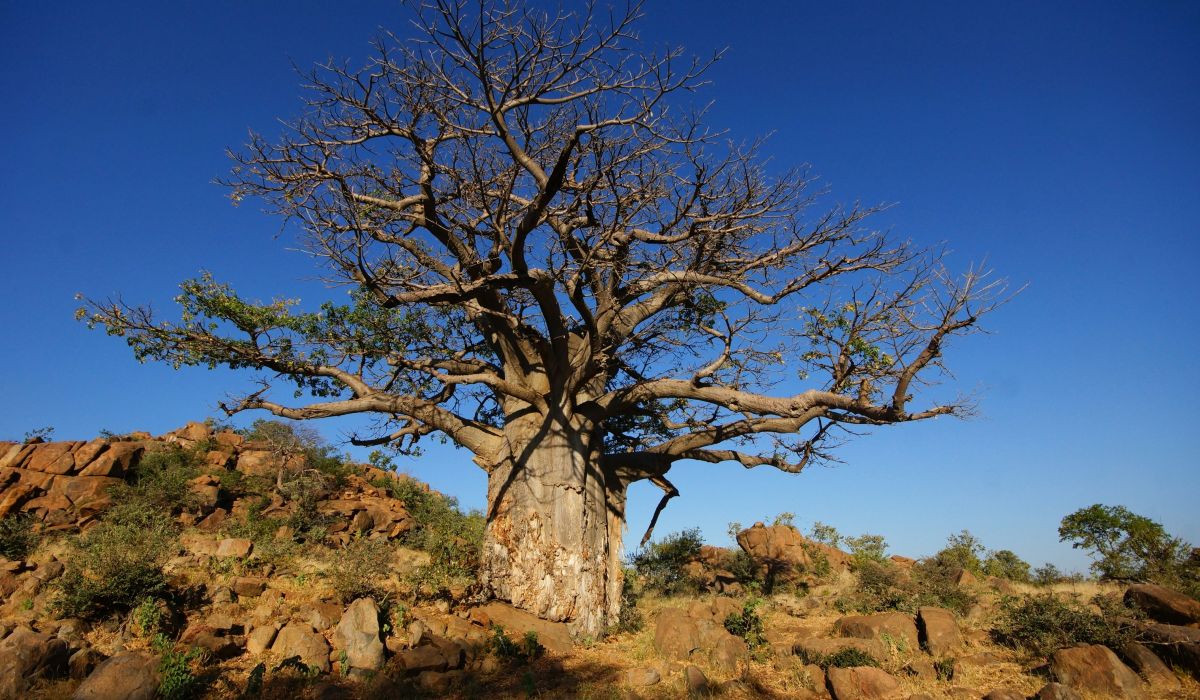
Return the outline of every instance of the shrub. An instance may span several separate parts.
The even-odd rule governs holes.
[[[188,449],[175,445],[149,451],[132,467],[127,485],[118,485],[114,491],[114,497],[119,502],[140,501],[148,506],[172,514],[196,506],[196,497],[189,488],[188,481],[199,475],[207,445],[202,444]]]
[[[201,689],[201,680],[192,672],[192,663],[204,653],[200,648],[194,648],[186,652],[175,651],[169,638],[164,635],[158,635],[153,645],[155,649],[161,655],[158,667],[159,677],[158,697],[162,700],[187,700],[199,696]]]
[[[979,539],[965,529],[958,534],[949,536],[947,540],[947,546],[937,553],[934,557],[942,567],[955,567],[975,573],[981,573],[982,567],[981,555],[986,551]]]
[[[1013,552],[1009,550],[990,551],[982,564],[982,572],[986,575],[1018,582],[1030,582],[1030,564],[1022,560]]]
[[[1035,657],[1045,657],[1060,649],[1081,644],[1100,644],[1115,649],[1134,638],[1135,632],[1129,610],[1116,608],[1111,601],[1096,601],[1103,612],[1098,613],[1079,603],[1077,599],[1066,600],[1049,593],[1024,598],[1006,597],[1001,600],[998,617],[992,633],[995,641]]]
[[[56,612],[67,617],[95,618],[110,611],[130,609],[148,597],[158,597],[167,589],[162,567],[177,547],[175,525],[169,517],[138,500],[117,504],[106,513],[100,522],[81,536],[73,545],[73,552],[67,557],[68,567],[57,583],[58,591],[53,603]]]
[[[386,541],[357,536],[338,552],[336,564],[328,575],[331,584],[344,603],[362,597],[371,597],[379,601],[384,597],[385,593],[380,584],[386,577],[390,569],[391,548]]]
[[[393,497],[402,501],[415,522],[415,527],[402,537],[402,544],[430,553],[431,562],[414,573],[413,579],[419,588],[428,588],[440,594],[455,582],[463,583],[473,581],[478,569],[485,527],[483,514],[477,511],[462,512],[456,499],[426,489],[411,478],[381,478],[372,482],[374,486],[387,490]]]
[[[820,521],[815,521],[810,531],[810,538],[817,542],[836,548],[841,544],[842,536],[834,526],[828,525]]]
[[[34,529],[34,519],[26,513],[13,513],[0,518],[0,555],[11,560],[22,560],[37,546],[38,536]]]
[[[508,637],[503,627],[496,625],[492,626],[493,635],[490,641],[491,651],[499,658],[507,662],[527,663],[541,656],[545,650],[538,640],[536,632],[531,630],[526,632],[521,641],[517,642]]]
[[[618,620],[610,631],[620,633],[636,633],[644,627],[644,619],[641,611],[638,607],[640,597],[636,587],[636,572],[626,567],[623,571],[624,577],[621,598],[621,606]]]
[[[868,613],[891,610],[915,613],[920,606],[944,607],[964,616],[977,599],[956,584],[954,577],[958,567],[947,566],[934,558],[915,563],[907,579],[892,562],[864,561],[856,569],[857,581],[854,589],[847,595],[841,597],[834,603],[840,611]]]
[[[637,552],[631,557],[631,561],[645,587],[659,592],[664,595],[675,595],[694,588],[694,583],[684,570],[685,565],[692,561],[699,555],[702,544],[701,534],[699,528],[693,528],[673,533]]]
[[[157,600],[147,597],[132,611],[131,620],[135,633],[142,637],[151,637],[159,633],[163,625],[163,612]]]
[[[849,548],[857,567],[866,562],[884,563],[887,559],[886,555],[887,545],[886,541],[882,535],[863,534],[857,537],[846,538],[845,543]]]
[[[752,651],[766,644],[763,620],[756,610],[762,605],[763,600],[752,596],[745,601],[741,613],[730,613],[724,621],[724,627],[731,633],[745,640]]]
[[[1064,577],[1061,571],[1053,564],[1048,562],[1034,569],[1032,575],[1032,582],[1041,586],[1048,586],[1061,582]]]
[[[1071,541],[1073,547],[1089,550],[1094,559],[1091,568],[1101,579],[1148,581],[1180,590],[1194,597],[1200,596],[1200,553],[1188,543],[1167,533],[1162,525],[1148,518],[1131,512],[1122,506],[1107,506],[1096,504],[1069,514],[1063,519],[1059,529],[1060,541]]]
[[[866,666],[879,668],[880,664],[876,659],[866,652],[860,649],[848,646],[830,654],[822,654],[806,652],[801,649],[798,650],[798,655],[801,661],[806,664],[815,664],[826,670],[831,667],[844,668],[862,667]]]

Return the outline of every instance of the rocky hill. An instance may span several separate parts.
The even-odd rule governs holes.
[[[631,558],[622,623],[603,639],[571,639],[565,628],[479,596],[472,577],[483,520],[407,476],[346,461],[286,431],[236,432],[193,423],[166,435],[131,434],[80,442],[0,443],[0,698],[291,698],[492,697],[667,698],[693,696],[851,700],[878,698],[1200,698],[1200,602],[1159,586],[1073,583],[1036,587],[926,560],[849,553],[805,537],[788,524],[757,524],[738,533],[735,551],[670,537]]]

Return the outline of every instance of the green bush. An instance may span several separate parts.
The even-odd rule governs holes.
[[[798,656],[804,664],[815,664],[826,670],[831,667],[842,668],[865,667],[863,666],[879,668],[880,664],[876,659],[866,652],[856,648],[848,646],[830,654],[821,654],[806,652],[801,649],[797,650]]]
[[[162,567],[177,548],[175,525],[170,518],[142,501],[134,500],[116,505],[106,512],[101,521],[77,539],[73,544],[66,570],[56,583],[58,590],[52,605],[57,613],[66,617],[96,618],[111,611],[131,609],[148,597],[159,597],[166,591],[166,581]]]
[[[1031,578],[1030,570],[1031,566],[1010,550],[990,551],[982,564],[982,572],[986,575],[1018,582],[1029,582]]]
[[[184,448],[174,445],[148,451],[131,469],[127,480],[129,485],[118,485],[113,494],[118,503],[136,500],[172,515],[196,506],[196,496],[189,488],[188,481],[199,475],[208,447],[205,443],[191,448]]]
[[[1069,514],[1063,519],[1059,529],[1060,541],[1071,541],[1073,547],[1089,550],[1094,559],[1091,569],[1103,580],[1132,580],[1153,582],[1200,598],[1200,552],[1190,544],[1167,533],[1161,524],[1146,517],[1131,512],[1122,506],[1107,506],[1096,504]]]
[[[192,665],[195,660],[201,657],[204,652],[199,648],[193,648],[186,652],[175,651],[169,638],[164,635],[159,635],[152,646],[161,655],[158,667],[159,677],[158,697],[162,700],[187,700],[199,696],[202,689],[201,680],[193,673]]]
[[[508,662],[527,663],[540,657],[546,649],[539,643],[536,632],[531,630],[526,632],[521,641],[517,642],[508,637],[503,627],[496,625],[492,626],[493,635],[490,641],[491,651],[500,659]]]
[[[621,598],[621,606],[618,620],[609,632],[626,633],[636,633],[644,627],[644,618],[638,606],[640,598],[636,585],[636,572],[628,568],[623,568],[623,582]]]
[[[26,513],[13,513],[0,518],[0,555],[11,560],[22,560],[37,546],[38,536],[34,528],[34,519]]]
[[[977,574],[982,573],[982,562],[981,557],[986,550],[979,539],[964,529],[959,534],[948,536],[947,545],[934,556],[940,566],[948,568],[958,568]]]
[[[415,522],[413,529],[403,535],[401,541],[404,545],[429,553],[432,561],[414,572],[413,581],[419,589],[430,589],[438,595],[444,594],[451,585],[474,582],[478,570],[486,522],[481,512],[475,511],[462,512],[456,499],[428,490],[417,481],[406,477],[398,478],[382,477],[371,482],[374,486],[388,491],[391,496],[402,501]]]
[[[850,593],[837,599],[834,604],[840,611],[867,613],[894,610],[915,614],[918,608],[924,606],[944,607],[964,616],[976,601],[975,597],[958,585],[953,578],[959,569],[932,558],[915,563],[906,577],[892,562],[864,561],[856,567],[857,583]]]
[[[866,562],[883,563],[887,561],[886,551],[887,547],[886,541],[882,535],[863,534],[857,537],[844,538],[845,543],[849,548],[856,566],[860,566]]]
[[[1032,575],[1032,582],[1041,586],[1049,586],[1061,582],[1064,578],[1063,574],[1053,563],[1046,563],[1041,566],[1034,569]]]
[[[370,539],[366,537],[356,536],[344,547],[338,551],[335,565],[328,574],[329,581],[343,602],[348,602],[361,597],[371,597],[378,601],[383,599],[387,592],[381,587],[390,570],[392,549],[386,541]]]
[[[757,610],[762,604],[763,600],[752,596],[745,601],[741,613],[730,613],[724,621],[724,626],[730,633],[742,638],[752,651],[766,644],[765,631],[763,621]]]
[[[644,586],[665,595],[673,595],[696,589],[694,583],[684,570],[685,565],[694,560],[701,551],[702,541],[699,527],[670,534],[658,542],[654,542],[632,555],[630,560]]]
[[[991,635],[997,642],[1025,653],[1031,657],[1045,657],[1060,649],[1081,644],[1100,644],[1116,649],[1136,636],[1132,613],[1118,603],[1103,599],[1093,601],[1102,611],[1096,612],[1074,599],[1069,601],[1049,593],[1024,598],[1006,597],[1001,600],[998,617]]]

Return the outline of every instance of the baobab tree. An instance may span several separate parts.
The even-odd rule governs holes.
[[[979,317],[997,305],[1001,286],[978,269],[951,276],[939,255],[865,227],[872,207],[827,205],[803,171],[771,172],[757,142],[739,143],[704,127],[703,114],[684,108],[686,94],[702,86],[708,62],[643,50],[632,30],[640,9],[549,13],[480,0],[432,0],[414,9],[415,39],[384,35],[361,68],[333,62],[313,68],[305,112],[274,138],[252,135],[228,178],[234,201],[257,197],[294,228],[350,299],[306,310],[294,301],[250,302],[207,275],[182,284],[181,319],[165,321],[119,300],[89,302],[80,314],[127,340],[139,359],[266,370],[266,377],[293,382],[312,399],[299,405],[276,398],[269,386],[224,405],[229,413],[261,409],[292,420],[371,413],[377,433],[355,436],[355,442],[413,451],[427,435],[440,434],[467,450],[488,476],[487,524],[480,579],[486,593],[586,634],[598,635],[619,611],[626,492],[635,481],[648,480],[665,492],[652,520],[676,492],[668,473],[679,463],[725,463],[795,472],[824,458],[849,432],[963,412],[965,400],[915,402],[914,394],[940,376],[947,342],[975,330]]]

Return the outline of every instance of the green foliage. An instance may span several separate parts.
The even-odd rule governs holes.
[[[1116,649],[1136,636],[1131,620],[1134,614],[1122,605],[1102,598],[1092,600],[1099,613],[1082,604],[1076,599],[1066,600],[1049,593],[1022,598],[1006,597],[1000,601],[998,618],[991,634],[997,642],[1021,651],[1032,657],[1045,657],[1060,649],[1081,644],[1100,644]]]
[[[51,438],[56,429],[52,426],[45,426],[32,429],[24,433],[23,442],[28,443],[36,440],[47,441]]]
[[[943,682],[952,680],[955,662],[955,658],[943,658],[933,660],[933,666],[935,674],[938,680]]]
[[[630,560],[645,588],[654,590],[664,595],[673,595],[695,589],[694,583],[684,570],[685,565],[694,560],[701,551],[702,541],[699,528],[692,528],[668,535],[658,542],[653,542],[633,555]]]
[[[785,511],[780,513],[773,518],[772,523],[773,526],[783,526],[794,527],[795,513]]]
[[[429,588],[439,596],[455,583],[463,584],[473,582],[478,569],[486,523],[482,514],[477,511],[462,512],[456,499],[430,490],[411,478],[379,478],[371,484],[389,492],[391,496],[402,501],[415,522],[415,527],[402,536],[402,544],[430,553],[431,562],[414,573],[414,581],[420,588]]]
[[[731,633],[745,640],[748,646],[752,651],[766,644],[765,632],[762,618],[757,611],[764,601],[756,597],[751,597],[744,601],[742,612],[729,614],[724,621],[724,627]]]
[[[1070,541],[1073,547],[1088,550],[1093,559],[1091,570],[1103,580],[1127,580],[1148,581],[1180,590],[1193,596],[1200,596],[1200,558],[1191,545],[1168,534],[1162,525],[1146,517],[1132,513],[1122,506],[1107,506],[1095,504],[1069,514],[1062,520],[1059,530],[1060,541]]]
[[[982,573],[982,564],[981,557],[984,553],[985,549],[980,540],[965,529],[958,534],[949,536],[947,540],[947,546],[936,554],[935,557],[941,566],[956,567],[977,574]]]
[[[935,558],[916,563],[907,577],[890,561],[863,561],[856,569],[857,583],[850,593],[837,599],[834,604],[840,611],[867,613],[894,610],[915,614],[918,608],[924,606],[945,607],[963,616],[976,601],[974,597],[955,583],[954,577],[958,567],[945,565]]]
[[[330,583],[343,602],[348,602],[361,597],[370,597],[380,601],[386,594],[381,585],[389,572],[392,549],[386,541],[357,536],[338,552],[336,562],[328,574]]]
[[[640,595],[635,584],[637,576],[635,571],[626,567],[623,570],[623,581],[620,612],[616,624],[612,626],[611,632],[622,633],[636,633],[644,627],[644,618],[638,606],[640,599]]]
[[[885,538],[880,535],[864,534],[856,537],[849,537],[844,540],[853,557],[856,568],[866,562],[882,563],[887,561],[887,544]]]
[[[22,560],[36,548],[39,539],[34,527],[34,519],[26,513],[11,513],[0,519],[0,555],[11,560]]]
[[[170,515],[196,506],[196,498],[189,488],[188,481],[199,475],[208,446],[201,444],[191,448],[182,448],[178,444],[148,451],[132,468],[128,479],[128,485],[118,485],[114,491],[116,501],[137,501]]]
[[[1053,564],[1048,562],[1034,569],[1032,576],[1032,582],[1038,585],[1047,586],[1061,582],[1064,578],[1063,573]]]
[[[797,655],[804,664],[815,664],[826,670],[831,667],[842,668],[865,667],[863,666],[879,668],[880,664],[876,659],[866,652],[854,647],[848,646],[830,654],[822,654],[807,652],[802,649],[797,649]]]
[[[186,652],[179,652],[174,649],[169,638],[160,634],[156,639],[153,646],[160,656],[158,668],[160,678],[157,696],[163,700],[187,700],[199,696],[203,686],[200,680],[193,672],[191,664],[205,653],[200,648],[193,648]]]
[[[502,626],[493,625],[490,646],[491,651],[499,658],[504,661],[524,664],[532,661],[542,656],[545,650],[538,640],[536,632],[531,630],[526,632],[519,643],[509,638]]]
[[[982,563],[982,572],[986,575],[1018,582],[1027,582],[1031,580],[1030,565],[1010,550],[990,551]]]
[[[163,624],[163,613],[157,600],[147,597],[132,611],[131,618],[135,633],[142,637],[151,637],[159,633]]]
[[[817,542],[836,548],[840,546],[843,538],[839,532],[834,526],[826,524],[820,521],[815,521],[810,531],[810,538]]]
[[[81,536],[73,545],[66,570],[56,583],[58,590],[52,606],[58,614],[67,617],[96,618],[110,611],[131,609],[148,597],[158,597],[167,589],[162,567],[177,547],[175,524],[168,516],[140,501],[134,500],[116,505],[106,512],[100,522]]]

